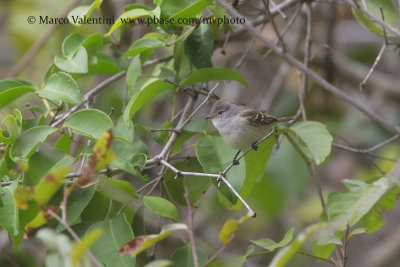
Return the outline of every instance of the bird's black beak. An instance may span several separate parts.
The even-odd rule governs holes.
[[[204,117],[206,119],[211,119],[211,120],[215,118],[216,116],[216,114],[211,114]]]

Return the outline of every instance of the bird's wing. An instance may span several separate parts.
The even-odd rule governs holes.
[[[263,126],[272,124],[277,122],[277,119],[271,116],[265,114],[255,109],[244,109],[240,114],[240,116],[244,118],[248,121],[250,125],[257,126]]]

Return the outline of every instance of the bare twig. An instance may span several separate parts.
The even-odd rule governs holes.
[[[382,28],[384,35],[384,41],[382,46],[373,64],[365,77],[359,85],[361,91],[364,87],[366,83],[372,74],[380,60],[385,50],[388,45],[389,44],[385,27],[382,26]],[[381,15],[383,21],[385,21],[384,16],[383,10],[381,4],[379,7]]]
[[[367,149],[363,149],[351,147],[336,143],[332,143],[332,145],[333,147],[348,151],[363,154],[371,154],[369,153],[377,149],[394,140],[400,136],[398,135],[396,135],[391,138],[379,144]]]
[[[188,228],[189,237],[191,245],[193,258],[194,266],[197,267],[199,266],[198,257],[196,249],[194,234],[194,226],[193,221],[194,215],[194,211],[190,201],[187,187],[185,185],[185,190],[184,197],[187,205],[188,215],[188,222],[189,230]]]
[[[366,83],[372,74],[380,60],[387,46],[387,44],[388,43],[384,42],[373,64],[369,70],[367,74],[364,79],[363,79],[359,85],[361,91],[362,90],[364,89]]]
[[[304,66],[308,68],[309,67],[309,63],[311,48],[311,41],[312,43],[311,36],[312,14],[312,10],[311,5],[308,1],[305,5],[306,15],[306,33],[304,51],[304,57],[303,62]],[[307,120],[307,117],[304,103],[305,97],[306,99],[308,85],[307,82],[307,75],[303,71],[302,76],[302,82],[298,92],[299,96],[300,108],[303,121]]]
[[[176,129],[170,128],[162,129],[158,129],[150,128],[149,131],[152,132],[157,132],[162,131],[173,132],[180,133],[182,132]]]
[[[231,235],[231,236],[227,242],[217,250],[217,252],[208,259],[202,266],[203,267],[207,266],[213,262],[227,247],[228,245],[232,240],[234,236],[235,235]]]
[[[255,29],[249,22],[245,21],[245,22],[242,26],[246,28],[248,32],[252,34],[255,37],[261,42],[268,47],[275,53],[280,56],[286,61],[293,66],[305,73],[324,89],[329,92],[335,95],[353,106],[361,112],[367,116],[374,120],[387,129],[396,133],[400,134],[400,128],[399,126],[388,121],[367,107],[362,104],[346,93],[345,93],[324,79],[318,74],[305,66],[295,58],[289,54],[282,51],[282,49],[274,44]],[[226,9],[231,16],[236,17],[242,17],[237,11],[233,9],[222,0],[215,0],[218,4]]]
[[[47,211],[48,215],[49,214],[55,219],[62,224],[65,228],[75,240],[76,242],[80,243],[81,241],[81,239],[79,237],[73,230],[69,225],[66,220],[59,217],[56,213],[49,209]],[[93,254],[88,250],[88,252],[87,252],[95,266],[98,267],[102,266],[101,264]]]
[[[269,6],[269,0],[264,0],[262,1],[264,5],[265,11],[270,20],[271,24],[276,35],[279,43],[283,51],[286,51],[286,47],[283,41],[283,39],[280,33],[272,15],[271,14]]]

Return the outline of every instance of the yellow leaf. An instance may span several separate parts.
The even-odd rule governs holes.
[[[219,234],[220,241],[224,244],[224,245],[228,243],[232,236],[236,231],[237,230],[239,225],[240,225],[238,221],[232,219],[228,219],[224,224]]]
[[[114,160],[115,156],[115,155],[111,147],[114,138],[113,134],[111,129],[107,131],[103,133],[103,134],[98,140],[95,145],[93,149],[93,152],[88,166],[98,171],[102,169],[108,165],[106,164],[108,164]]]
[[[71,258],[72,266],[76,266],[77,264],[81,259],[84,254],[93,244],[100,236],[104,234],[104,230],[99,228],[89,232],[80,242],[75,244],[72,249],[71,256]]]
[[[47,203],[54,194],[58,190],[61,185],[62,182],[68,173],[69,171],[69,166],[60,166],[62,167],[57,167],[50,170],[43,179],[42,178],[35,188],[34,193],[34,198],[39,205],[43,205]]]
[[[32,198],[33,194],[33,192],[29,189],[25,187],[19,186],[21,187],[17,187],[13,193],[14,200],[16,204],[19,209],[26,210],[28,207],[28,200]]]

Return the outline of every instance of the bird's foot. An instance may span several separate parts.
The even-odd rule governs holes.
[[[258,147],[258,145],[256,145],[256,142],[252,144],[251,148],[256,151],[257,151]]]
[[[235,165],[239,165],[240,164],[238,160],[235,158],[232,160],[232,164]]]

